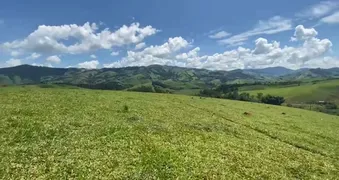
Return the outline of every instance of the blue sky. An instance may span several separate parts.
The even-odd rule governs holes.
[[[224,70],[283,66],[294,69],[305,67],[317,67],[326,68],[339,66],[338,49],[339,45],[339,1],[329,1],[303,0],[293,2],[289,1],[276,1],[266,0],[258,1],[238,0],[234,1],[218,0],[209,1],[197,0],[173,0],[169,1],[149,0],[132,0],[128,1],[118,0],[84,1],[75,0],[71,1],[62,0],[54,1],[30,0],[29,2],[22,0],[13,0],[0,2],[0,68],[22,64],[30,64],[42,66],[94,68],[134,66],[144,66],[152,64],[158,64]]]

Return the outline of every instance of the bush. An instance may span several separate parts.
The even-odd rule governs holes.
[[[325,105],[326,110],[327,109],[338,109],[338,107],[335,103],[329,102]]]
[[[129,112],[129,108],[126,104],[125,106],[124,104],[122,112],[126,112],[125,113]]]
[[[284,103],[285,101],[284,97],[277,96],[267,95],[263,97],[261,101],[262,103],[276,105],[280,105]]]

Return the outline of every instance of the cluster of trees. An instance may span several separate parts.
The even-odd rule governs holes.
[[[261,93],[258,93],[257,96],[251,95],[250,94],[245,92],[241,93],[239,93],[238,86],[236,85],[231,85],[223,84],[225,85],[221,85],[214,89],[205,89],[200,91],[199,95],[205,97],[212,97],[216,98],[229,99],[243,101],[257,102],[262,103],[276,105],[280,105],[284,103],[285,101],[284,97],[278,96],[269,95],[265,95]]]

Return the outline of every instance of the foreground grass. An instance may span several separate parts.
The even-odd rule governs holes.
[[[335,179],[339,177],[339,117],[291,108],[216,99],[202,99],[194,97],[175,95],[69,89],[44,89],[32,87],[9,87],[0,89],[0,179],[68,179],[72,178],[101,179],[264,179]],[[244,115],[245,111],[250,113]]]

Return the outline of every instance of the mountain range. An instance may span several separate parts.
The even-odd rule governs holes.
[[[270,81],[300,81],[316,79],[320,79],[339,78],[339,68],[323,69],[307,69],[293,70],[282,67],[274,67],[262,69],[252,69],[225,71],[214,71],[203,69],[186,68],[169,66],[153,65],[145,67],[134,67],[114,68],[92,69],[62,68],[56,68],[42,67],[27,65],[21,65],[16,67],[0,68],[0,84],[4,85],[17,84],[64,84],[97,89],[127,90],[146,91],[167,92],[187,90],[197,90],[205,88],[209,88],[217,86],[221,84],[265,82]]]

